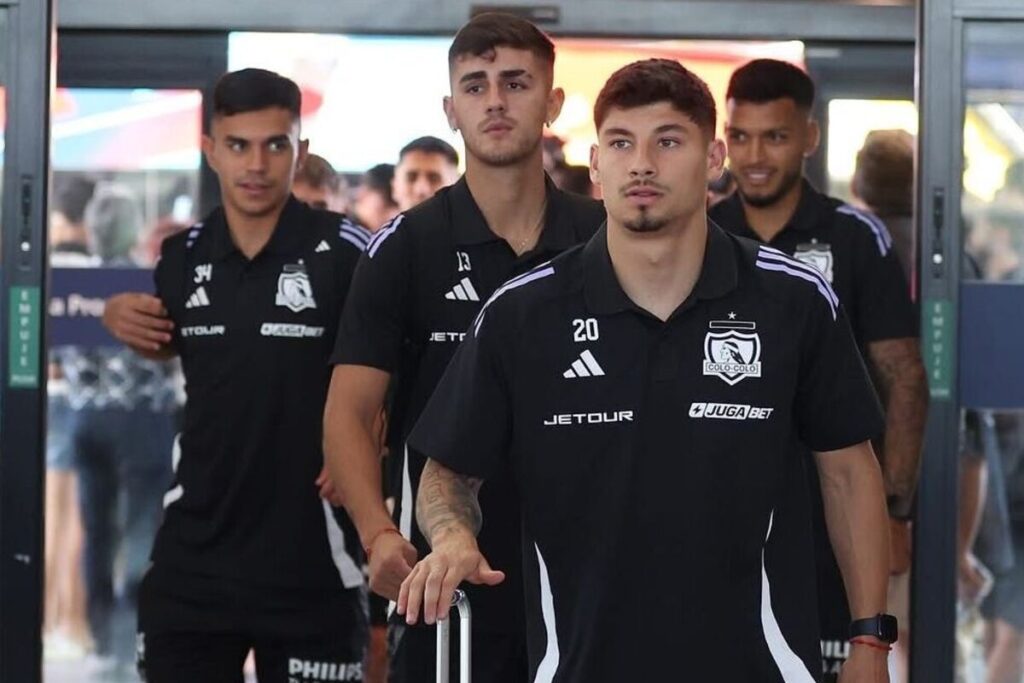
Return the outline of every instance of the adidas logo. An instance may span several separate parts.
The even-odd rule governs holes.
[[[459,284],[456,284],[450,291],[445,294],[445,298],[449,300],[470,301],[479,302],[480,298],[468,277],[464,277]]]
[[[204,287],[200,285],[192,294],[186,303],[185,308],[188,309],[210,306],[210,301]]]
[[[321,253],[326,252],[331,250],[330,246],[325,240],[321,240],[315,249],[315,253]]]
[[[604,376],[605,373],[593,355],[589,350],[584,350],[580,355],[578,359],[573,362],[570,368],[563,373],[563,377],[568,378],[579,378]]]

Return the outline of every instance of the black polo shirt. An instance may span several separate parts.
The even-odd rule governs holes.
[[[165,516],[151,556],[161,576],[194,577],[205,587],[212,580],[254,588],[252,601],[279,595],[264,589],[288,589],[321,601],[326,590],[361,585],[359,562],[348,549],[359,542],[343,515],[341,527],[319,496],[314,482],[322,466],[322,413],[330,376],[329,358],[350,278],[370,234],[338,214],[314,210],[292,198],[286,205],[266,247],[251,262],[233,244],[223,210],[217,209],[194,228],[165,240],[155,275],[157,292],[175,325],[173,343],[181,358],[187,393],[183,428],[175,452],[175,482],[164,498]]]
[[[863,351],[870,342],[917,336],[918,325],[905,275],[893,246],[893,241],[885,224],[876,216],[818,192],[809,182],[804,181],[800,200],[793,216],[783,230],[771,240],[770,245],[821,271],[834,288],[848,314],[855,338]],[[709,215],[722,227],[738,235],[761,241],[746,220],[739,192],[711,208]]]
[[[409,439],[413,447],[457,472],[484,479],[511,467],[523,515],[527,618],[531,667],[536,680],[563,682],[650,681],[682,676],[688,680],[757,683],[818,681],[820,666],[814,593],[809,521],[774,533],[773,521],[805,487],[802,441],[823,452],[867,441],[883,427],[878,406],[843,312],[829,286],[816,271],[776,251],[730,235],[711,224],[701,275],[691,295],[665,323],[634,305],[618,283],[609,257],[605,228],[588,243],[505,285],[480,314]]]
[[[333,363],[376,367],[396,377],[391,415],[390,452],[401,457],[402,484],[396,495],[395,520],[404,536],[412,539],[422,557],[430,550],[414,519],[414,499],[425,458],[405,449],[405,439],[471,323],[486,300],[503,282],[590,238],[605,216],[601,203],[560,191],[547,179],[547,206],[544,226],[535,249],[518,257],[507,243],[490,230],[464,178],[452,186],[441,190],[431,199],[398,217],[374,236],[354,275],[352,289],[341,323]],[[519,566],[519,516],[507,477],[496,476],[481,491],[481,506],[490,513],[481,533],[481,544],[510,566]],[[492,632],[522,631],[522,600],[515,575],[505,587],[484,592],[470,590],[474,608],[474,628]]]

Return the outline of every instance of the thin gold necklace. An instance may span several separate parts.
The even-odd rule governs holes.
[[[526,252],[531,240],[535,242],[542,228],[546,214],[547,199],[545,198],[541,208],[540,215],[533,228],[523,239],[514,243],[514,249],[518,255]]]

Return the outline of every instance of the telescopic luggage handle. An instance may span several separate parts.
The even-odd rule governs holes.
[[[461,683],[471,683],[471,611],[468,598],[462,590],[456,590],[452,599],[452,607],[458,609],[460,623],[459,666]],[[437,654],[436,661],[437,683],[449,683],[450,677],[450,618],[437,621]]]

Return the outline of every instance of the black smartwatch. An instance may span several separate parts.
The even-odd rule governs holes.
[[[873,617],[855,620],[850,624],[850,639],[865,636],[871,636],[889,644],[896,643],[898,636],[898,621],[893,615],[880,613]]]

